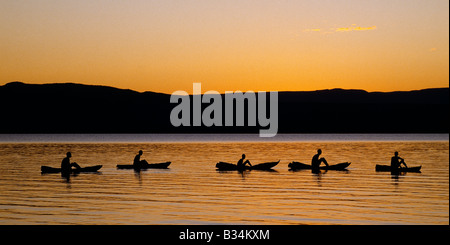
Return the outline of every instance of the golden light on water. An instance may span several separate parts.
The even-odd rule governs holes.
[[[0,194],[0,224],[6,224],[325,224],[448,224],[448,180],[448,141],[402,141],[275,142],[180,142],[143,143],[122,143],[118,142],[100,143],[0,143]],[[99,174],[85,173],[65,179],[59,174],[40,174],[40,165],[58,166],[66,150],[72,151],[72,160],[83,166],[98,164],[104,164]],[[317,148],[321,148],[327,161],[332,164],[344,161],[352,162],[347,171],[322,171],[319,175],[308,170],[290,172],[287,166],[290,161],[310,162]],[[220,172],[214,168],[218,161],[237,162],[243,152],[252,163],[282,160],[272,171],[250,171],[242,173],[235,171]],[[409,166],[422,165],[422,173],[409,173],[401,175],[375,171],[375,164],[388,164],[394,151],[399,151]],[[139,172],[116,169],[116,164],[130,164],[139,148],[144,151],[142,158],[152,162],[173,161],[168,169],[151,169]]]

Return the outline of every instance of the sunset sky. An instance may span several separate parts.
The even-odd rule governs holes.
[[[202,82],[202,90],[231,91],[278,91],[311,90],[338,88],[378,91],[408,90],[449,86],[449,0],[233,0],[94,0],[1,0],[0,5],[0,85],[13,81],[21,81],[27,83],[53,83],[68,82],[105,85],[142,91],[151,91],[171,93],[177,90],[192,92],[192,82]]]

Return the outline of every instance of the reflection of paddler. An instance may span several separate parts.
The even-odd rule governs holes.
[[[72,163],[70,163],[70,158],[72,157],[71,152],[67,152],[66,154],[66,158],[63,159],[61,163],[61,172],[63,173],[67,173],[71,171],[72,167],[76,167],[74,168],[79,169],[81,168],[76,162]]]
[[[133,166],[136,167],[140,167],[144,165],[146,165],[149,163],[145,160],[140,160],[141,155],[142,157],[143,152],[141,149],[138,154],[135,157],[133,162]]]

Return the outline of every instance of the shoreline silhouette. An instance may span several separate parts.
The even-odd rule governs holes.
[[[0,86],[0,103],[4,104],[0,126],[0,133],[131,133],[258,133],[260,128],[247,126],[231,127],[202,126],[194,127],[173,127],[170,122],[170,113],[176,105],[169,102],[170,94],[150,92],[137,92],[132,90],[103,86],[70,83],[58,84],[28,84],[20,82],[13,82]],[[279,92],[279,133],[448,133],[449,116],[447,112],[449,108],[449,88],[432,88],[423,90],[388,92],[369,92],[362,90],[354,90],[334,89],[313,91]],[[210,104],[201,104],[205,108]],[[247,125],[247,117],[244,125]]]

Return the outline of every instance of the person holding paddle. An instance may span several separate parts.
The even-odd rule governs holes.
[[[325,158],[319,158],[322,153],[322,151],[323,150],[319,149],[317,150],[317,154],[313,156],[311,163],[312,170],[315,171],[319,170],[319,167],[322,162],[327,166],[329,166]]]
[[[395,170],[401,168],[401,164],[402,164],[406,167],[404,168],[408,168],[403,158],[399,157],[399,153],[397,151],[393,154],[395,155],[391,158],[391,170]]]
[[[252,166],[252,165],[248,159],[244,161],[244,160],[246,156],[245,154],[242,154],[242,158],[237,162],[237,168],[241,170],[243,170],[245,167],[247,163],[251,168]]]
[[[70,173],[73,166],[74,167],[77,169],[81,169],[81,168],[76,162],[70,163],[70,158],[72,157],[71,152],[67,152],[66,154],[66,158],[63,159],[61,163],[61,172],[64,173]]]
[[[140,160],[141,155],[142,157],[143,152],[141,149],[135,157],[133,162],[133,166],[136,168],[139,168],[145,165],[148,165],[148,162],[145,160]]]

